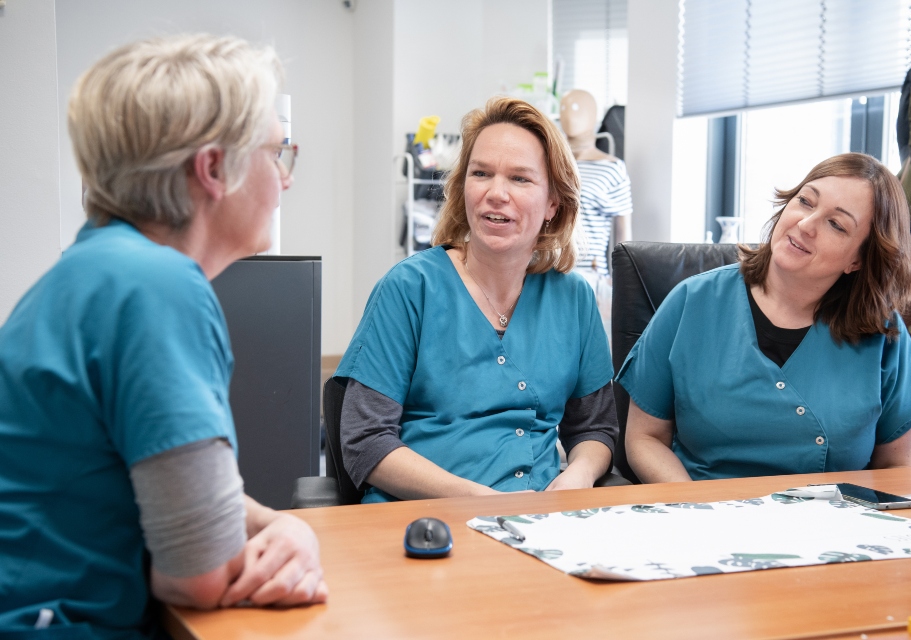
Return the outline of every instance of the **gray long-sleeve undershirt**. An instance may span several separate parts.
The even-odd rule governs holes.
[[[361,490],[368,488],[367,479],[379,462],[395,449],[406,446],[400,439],[400,424],[403,408],[399,403],[351,378],[347,384],[342,410],[341,423],[341,440],[343,463],[354,484]],[[619,433],[612,383],[608,382],[604,387],[582,398],[570,398],[566,403],[559,430],[559,437],[567,454],[579,443],[590,440],[601,442],[614,452],[616,439]]]
[[[167,575],[180,578],[201,575],[220,566],[241,552],[246,541],[246,532],[243,484],[231,446],[222,438],[204,440],[177,447],[136,463],[129,471],[140,513],[140,524],[156,570]]]

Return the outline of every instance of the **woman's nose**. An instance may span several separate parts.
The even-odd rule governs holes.
[[[505,201],[509,199],[508,186],[506,180],[496,177],[491,182],[490,187],[487,194],[489,198],[501,201]]]
[[[290,188],[294,183],[294,179],[293,175],[289,174],[281,177],[281,182],[282,190],[286,190]]]
[[[801,232],[809,235],[813,235],[815,234],[818,222],[818,214],[815,212],[803,217],[796,225]]]

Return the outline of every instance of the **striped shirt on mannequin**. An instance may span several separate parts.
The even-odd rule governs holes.
[[[581,182],[580,219],[585,241],[580,250],[580,256],[577,264],[579,269],[590,269],[594,262],[599,275],[608,275],[606,254],[609,243],[612,224],[611,217],[622,215],[629,215],[632,211],[632,203],[629,179],[624,161],[617,159],[612,160],[578,161],[578,168]]]

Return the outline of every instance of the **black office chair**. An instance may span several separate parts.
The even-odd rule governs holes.
[[[619,105],[614,105],[607,110],[600,126],[598,133],[606,132],[611,134],[614,141],[614,147],[612,151],[607,140],[603,138],[596,139],[596,146],[605,153],[612,153],[619,159],[624,159],[625,136],[625,106]]]
[[[658,307],[675,285],[690,276],[738,261],[737,244],[689,244],[638,242],[625,242],[616,246],[612,254],[613,269],[612,332],[611,339],[613,367],[616,374]],[[625,436],[630,397],[621,385],[615,384],[614,390],[620,433],[614,457],[614,467],[624,476],[635,483],[640,482],[628,464],[625,449]]]
[[[326,477],[305,477],[296,479],[292,500],[292,508],[309,508],[355,504],[360,503],[364,493],[357,489],[346,471],[342,462],[340,435],[341,416],[346,386],[334,377],[330,377],[323,386],[323,411],[326,434],[325,450],[326,466]]]

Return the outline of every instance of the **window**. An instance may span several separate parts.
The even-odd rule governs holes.
[[[810,168],[825,158],[850,150],[852,99],[833,100],[749,111],[742,114],[741,135],[742,154],[741,161],[741,214],[744,219],[742,239],[746,242],[759,242],[762,228],[773,213],[774,188],[789,189],[799,184]]]
[[[885,107],[884,128],[885,132],[884,151],[884,155],[881,159],[894,174],[897,174],[901,168],[898,145],[895,126],[899,113],[900,92],[896,91],[890,93],[885,96]]]
[[[899,87],[911,60],[911,4],[897,0],[819,0],[680,0],[680,17],[678,95],[678,115],[704,115],[793,102],[861,94],[878,95]]]
[[[836,154],[854,150],[875,156],[896,172],[900,166],[894,128],[897,115],[897,92],[911,62],[911,4],[898,0],[818,0],[680,0],[680,31],[678,66],[678,116],[715,116],[709,123],[706,201],[706,228],[718,236],[715,215],[742,216],[741,239],[756,243],[773,209],[774,188],[793,188],[817,162]]]
[[[555,65],[560,70],[558,79],[558,95],[572,89],[583,89],[594,95],[601,115],[613,104],[625,105],[627,100],[627,0],[552,0],[552,15],[553,56]]]

